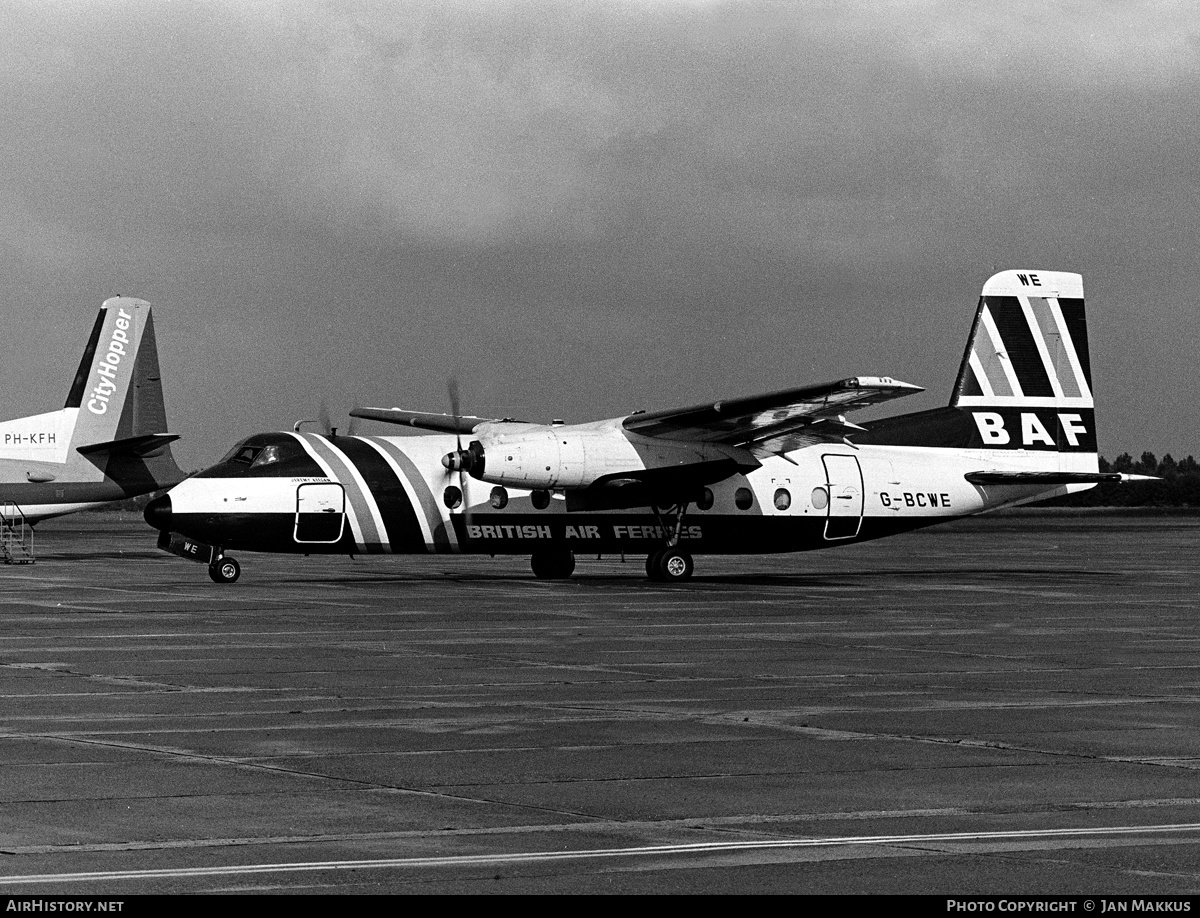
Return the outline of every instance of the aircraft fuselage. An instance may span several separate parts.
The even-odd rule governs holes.
[[[280,433],[249,438],[243,448],[275,448],[292,454],[276,463],[253,467],[230,459],[177,486],[147,517],[153,526],[226,549],[307,554],[446,553],[529,554],[545,547],[568,548],[580,554],[644,553],[658,548],[677,526],[680,545],[694,554],[804,551],[881,537],[994,508],[1067,493],[1074,486],[1018,485],[979,486],[968,483],[963,475],[982,466],[1018,470],[1030,466],[1021,451],[819,444],[763,461],[759,469],[727,477],[703,488],[681,519],[669,509],[570,510],[562,493],[496,486],[441,467],[441,457],[456,446],[454,436],[344,437]],[[1082,455],[1078,467],[1086,472],[1089,463]]]

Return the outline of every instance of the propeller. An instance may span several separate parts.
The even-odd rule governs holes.
[[[327,401],[322,399],[319,405],[317,418],[313,419],[306,419],[298,420],[293,426],[293,432],[299,432],[303,424],[316,424],[322,434],[328,437],[335,437],[337,428],[331,427],[331,419]]]
[[[455,419],[456,427],[461,417],[459,387],[456,377],[450,377],[447,383],[448,395],[450,402],[452,415]],[[461,433],[456,431],[456,438],[457,452],[461,457],[462,451]]]
[[[321,430],[326,436],[332,436],[335,429],[331,427],[330,413],[327,401],[323,398],[319,404],[318,415],[318,423]]]
[[[479,441],[472,441],[467,448],[463,450],[461,431],[462,414],[460,409],[458,383],[453,377],[448,380],[448,390],[456,436],[456,450],[442,457],[442,465],[450,472],[457,472],[461,475],[464,471],[469,473],[477,468],[481,470],[483,465],[483,448]]]
[[[457,486],[463,505],[462,511],[466,522],[470,524],[470,505],[467,496],[463,472],[469,472],[474,463],[474,453],[469,449],[463,450],[461,431],[456,429],[456,451],[445,455],[442,459],[442,463],[447,472],[447,479],[457,473]],[[450,377],[447,382],[448,395],[452,414],[457,429],[461,416],[459,385],[456,378]]]

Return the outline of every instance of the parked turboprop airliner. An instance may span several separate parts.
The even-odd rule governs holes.
[[[207,564],[213,581],[233,582],[241,571],[230,550],[299,553],[461,552],[529,555],[536,577],[567,578],[574,568],[574,553],[645,553],[651,580],[686,581],[698,554],[788,552],[824,548],[892,535],[982,511],[1043,500],[1131,476],[1099,473],[1082,280],[1077,273],[1005,270],[986,281],[949,406],[858,425],[845,419],[850,411],[921,391],[920,387],[881,376],[857,376],[773,393],[579,424],[539,424],[393,409],[359,408],[351,415],[434,431],[424,436],[327,436],[304,432],[265,433],[242,440],[225,458],[147,505],[144,518],[160,532],[159,547]]]
[[[151,305],[141,299],[114,296],[101,305],[63,410],[0,422],[0,529],[8,536],[14,524],[29,523],[146,493],[178,483],[185,477],[174,462],[168,444],[179,438],[167,430]]]

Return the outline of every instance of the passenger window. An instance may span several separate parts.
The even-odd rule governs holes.
[[[507,504],[509,499],[506,489],[500,486],[496,486],[491,490],[490,497],[490,506],[495,509],[503,509]]]
[[[710,488],[705,487],[696,502],[696,508],[703,511],[711,509],[714,504],[714,495]]]
[[[735,506],[741,510],[748,510],[753,504],[753,495],[750,489],[744,487],[738,489],[735,493]]]
[[[828,504],[828,492],[822,487],[813,488],[811,499],[813,507],[818,510],[822,510],[826,508]]]
[[[458,487],[451,485],[444,490],[443,501],[446,507],[450,509],[456,509],[463,503],[463,496],[462,492]]]
[[[791,502],[791,497],[789,491],[784,488],[780,488],[775,491],[774,498],[774,505],[777,510],[781,511],[785,511],[789,509]]]
[[[551,496],[549,491],[539,489],[531,492],[531,497],[534,508],[541,510],[546,508],[550,505]]]

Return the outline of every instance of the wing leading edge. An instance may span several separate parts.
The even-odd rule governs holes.
[[[350,417],[366,419],[449,433],[470,434],[481,424],[490,422],[494,419],[469,416],[452,415],[413,411],[396,408],[387,409],[375,408],[356,408],[349,412]]]
[[[748,448],[755,452],[780,453],[814,443],[839,441],[861,428],[845,419],[845,413],[924,391],[922,387],[885,377],[860,376],[830,382],[684,408],[638,414],[623,420],[625,430],[644,436],[676,440],[721,443]]]

